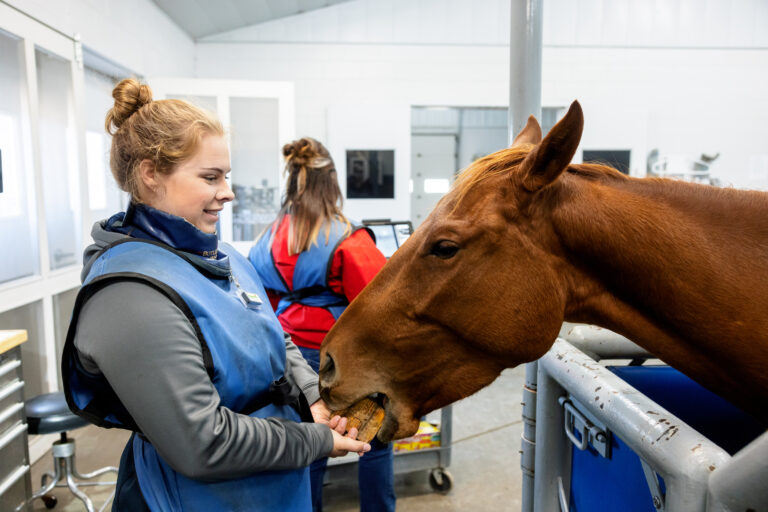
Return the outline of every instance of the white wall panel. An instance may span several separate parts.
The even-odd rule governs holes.
[[[768,78],[768,1],[758,0],[547,0],[544,4],[543,106],[566,106],[575,98],[583,103],[586,119],[583,148],[632,150],[631,173],[642,176],[649,149],[697,157],[702,153],[722,152],[711,171],[725,183],[740,186],[757,186],[768,144],[759,133],[768,116],[764,86]],[[330,106],[352,102],[385,105],[507,106],[509,85],[509,0],[359,0],[210,38],[198,45],[198,73],[202,76],[272,80],[296,80],[298,133],[329,140],[337,136],[326,120]],[[323,32],[323,45],[273,44],[276,26],[293,27],[299,19],[337,19],[338,27]],[[238,45],[216,44],[213,39],[241,41]],[[298,39],[288,29],[284,33],[292,42]],[[768,178],[759,186],[768,188]],[[399,165],[397,173],[408,171]]]
[[[335,35],[339,30],[339,14],[336,10],[324,9],[318,11],[314,19],[307,18],[309,22],[311,36],[310,40],[323,42],[328,41],[332,41]]]
[[[372,41],[387,41],[394,40],[394,12],[395,6],[393,2],[378,2],[366,4],[367,9],[368,39]]]
[[[545,48],[543,58],[543,105],[566,106],[575,98],[582,102],[586,116],[585,139],[593,149],[632,148],[632,173],[644,173],[646,152],[655,147],[666,153],[678,153],[698,157],[701,153],[722,151],[720,159],[713,165],[713,173],[738,186],[754,186],[749,177],[751,157],[768,153],[768,143],[759,129],[768,122],[768,106],[763,87],[768,81],[768,52],[761,50],[587,48]],[[323,140],[333,136],[323,121],[330,105],[357,102],[409,105],[506,106],[508,99],[508,49],[500,47],[460,46],[359,45],[328,45],[204,44],[199,47],[199,75],[268,80],[295,80],[297,100],[297,135],[308,134]]]
[[[191,76],[194,71],[194,41],[177,26],[150,0],[133,0],[129,2],[118,0],[8,0],[9,4],[67,34],[79,33],[83,44],[127,68],[148,76]]]
[[[545,46],[659,47],[766,47],[764,27],[768,26],[768,14],[764,0],[590,0],[546,0],[544,4],[544,28],[543,37]],[[201,41],[298,42],[412,44],[509,45],[510,0],[356,0],[204,38]],[[306,27],[324,27],[319,30]]]
[[[757,47],[768,47],[768,30],[766,30],[766,21],[768,18],[768,2],[761,0],[755,0],[755,9],[751,27],[754,34],[754,45]]]

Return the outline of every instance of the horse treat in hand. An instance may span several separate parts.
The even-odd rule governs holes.
[[[345,409],[332,412],[331,417],[337,415],[348,418],[347,428],[347,432],[353,428],[357,428],[358,432],[357,439],[367,443],[373,439],[381,426],[385,416],[385,410],[377,403],[369,398],[365,398]]]

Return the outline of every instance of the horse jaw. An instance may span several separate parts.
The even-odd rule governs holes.
[[[408,370],[400,366],[397,370],[390,368],[383,361],[356,350],[357,346],[337,347],[338,339],[335,335],[321,348],[320,395],[331,410],[343,410],[365,398],[379,395],[378,401],[383,405],[385,416],[377,436],[384,443],[416,434],[422,416],[472,394],[491,383],[500,373],[503,367],[495,356],[483,355],[462,345],[453,358],[442,360],[436,355],[437,365],[429,368],[419,365]],[[422,338],[415,338],[414,344],[421,345]],[[462,364],[454,366],[460,360]],[[331,359],[337,362],[330,364]]]
[[[388,442],[393,439],[400,439],[416,434],[420,423],[420,418],[431,412],[456,402],[477,392],[492,383],[501,373],[504,368],[495,358],[490,358],[475,352],[474,359],[470,356],[456,358],[465,362],[455,368],[445,364],[446,372],[435,381],[430,381],[422,376],[408,381],[411,392],[407,393],[407,401],[403,393],[388,395],[385,407],[385,419],[378,437],[382,442]]]
[[[376,437],[385,444],[394,439],[399,439],[415,434],[418,429],[420,418],[414,411],[414,407],[398,397],[393,399],[389,396],[397,396],[394,392],[387,393],[381,388],[374,386],[364,388],[357,387],[355,393],[345,392],[339,393],[341,385],[324,386],[321,378],[320,391],[321,397],[331,410],[343,410],[353,405],[367,397],[372,398],[376,395],[386,397],[382,400],[385,416]]]
[[[385,418],[379,431],[376,437],[383,443],[388,443],[395,439],[401,439],[413,435],[417,432],[420,421],[420,417],[414,415],[413,409],[407,406],[402,402],[387,400],[385,404]]]

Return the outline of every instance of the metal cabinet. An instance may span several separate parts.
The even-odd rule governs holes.
[[[14,335],[16,344],[0,354],[0,511],[28,511],[26,500],[31,494],[30,467],[27,438],[27,426],[24,414],[23,380],[21,366],[20,336],[26,341],[26,333],[22,331],[0,331],[0,347]],[[4,346],[14,345],[12,341]]]

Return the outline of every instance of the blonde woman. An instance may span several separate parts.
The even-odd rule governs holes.
[[[218,242],[215,230],[221,209],[234,197],[226,178],[230,170],[229,153],[221,124],[209,114],[178,99],[153,101],[150,88],[131,79],[120,82],[112,92],[116,103],[106,116],[106,130],[113,135],[110,163],[117,184],[132,196],[128,209],[94,225],[93,244],[85,251],[83,277],[61,363],[69,408],[98,425],[135,431],[122,454],[113,511],[217,511],[221,510],[304,511],[310,510],[310,489],[307,465],[320,458],[370,450],[367,444],[340,435],[347,420],[332,418],[317,392],[317,377],[285,334],[267,302],[265,290],[248,261],[229,246]]]
[[[341,194],[333,161],[327,149],[319,141],[306,137],[285,145],[283,149],[287,184],[286,193],[278,217],[266,232],[259,238],[248,256],[262,280],[281,324],[314,370],[318,371],[320,343],[346,307],[373,278],[386,262],[367,229],[353,226],[341,212]],[[371,442],[372,450],[359,460],[358,474],[361,512],[395,511],[392,448],[375,440]],[[322,511],[322,485],[327,459],[312,463],[311,472],[313,511]]]

